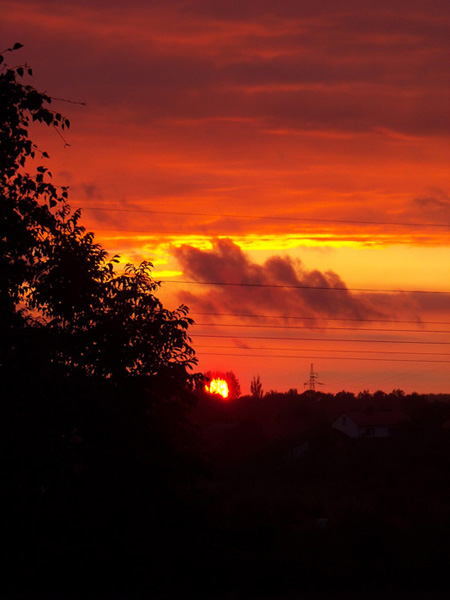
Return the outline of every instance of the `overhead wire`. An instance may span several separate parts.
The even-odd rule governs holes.
[[[191,333],[192,337],[200,338],[229,339],[247,339],[270,340],[277,340],[304,341],[317,342],[321,341],[347,343],[374,343],[397,344],[437,345],[450,345],[450,342],[436,341],[412,340],[390,340],[368,339],[356,339],[334,338],[335,339],[325,338],[297,337],[273,336],[253,336],[239,335],[235,336],[229,335],[203,334]]]
[[[382,225],[424,227],[449,227],[449,224],[432,222],[423,222],[419,223],[413,222],[391,221],[361,220],[339,219],[333,219],[306,217],[283,216],[271,216],[205,212],[181,211],[165,211],[148,209],[126,208],[119,208],[92,206],[83,206],[81,210],[91,210],[109,212],[118,212],[148,214],[178,216],[202,216],[222,218],[267,220],[274,221],[291,221],[298,222],[350,224],[361,225]]]
[[[353,318],[333,318],[320,316],[316,317],[293,315],[288,316],[284,315],[264,315],[248,313],[223,313],[190,311],[188,315],[195,316],[207,316],[228,317],[251,318],[265,318],[270,319],[274,318],[300,320],[327,321],[360,322],[389,323],[427,325],[450,325],[450,322],[444,321],[426,321],[408,320],[386,319],[375,319]]]
[[[410,355],[433,356],[450,356],[450,353],[440,352],[420,352],[400,351],[378,350],[356,350],[354,349],[350,350],[325,348],[323,349],[314,349],[314,352],[352,353],[357,352],[361,354],[373,354],[396,355]],[[248,350],[273,351],[298,352],[310,352],[310,349],[294,348],[264,347],[260,346],[258,347],[250,346],[243,348],[233,346],[205,345],[197,344],[195,348],[212,349],[219,349],[240,350],[244,351]]]
[[[324,349],[317,348],[313,349],[268,347],[259,346],[255,347],[238,348],[229,346],[207,345],[196,345],[201,350],[196,353],[200,356],[219,356],[270,359],[278,358],[291,359],[305,358],[305,353],[309,360],[342,360],[411,363],[450,364],[450,360],[441,357],[449,357],[450,353],[440,352],[420,352],[381,350],[365,350],[353,349],[349,350],[328,348]],[[408,344],[431,345],[450,345],[450,342],[425,341],[421,340],[383,340],[351,339],[310,338],[271,336],[248,336],[244,335],[228,336],[209,334],[198,334],[193,331],[192,336],[213,339],[255,339],[269,341],[273,340],[294,341],[354,343]],[[293,327],[262,325],[214,324],[198,323],[201,327],[220,326],[260,328],[307,329],[324,329],[320,327]],[[417,334],[417,330],[387,329],[375,329],[352,327],[332,327],[328,329],[337,330],[406,333],[413,332]],[[215,349],[234,350],[234,352],[218,352],[210,351]],[[447,331],[425,331],[422,333],[450,333]],[[353,354],[353,356],[336,356],[337,353]],[[256,350],[265,352],[256,354],[252,352]],[[400,358],[400,356],[408,356],[408,358]],[[335,356],[329,356],[330,351]],[[279,355],[275,352],[284,352]]]
[[[450,290],[416,290],[361,288],[350,288],[343,286],[327,287],[329,286],[316,286],[292,284],[274,284],[252,283],[235,282],[207,281],[175,280],[161,280],[160,283],[171,284],[198,285],[223,286],[239,287],[260,288],[287,289],[298,289],[314,291],[341,292],[387,293],[412,294],[440,294],[445,295],[450,294]]]
[[[398,362],[431,363],[435,363],[450,364],[450,360],[438,360],[410,359],[388,358],[362,357],[347,357],[325,356],[322,355],[318,356],[311,355],[307,357],[312,360],[318,359],[325,360],[350,360],[354,361],[356,360],[378,362],[378,361],[389,362]],[[298,359],[299,357],[288,355],[274,355],[246,354],[245,358],[270,358],[268,359],[279,358]],[[219,356],[242,357],[242,354],[228,353],[208,353],[208,356]]]
[[[432,333],[439,334],[446,334],[450,333],[450,330],[435,330],[401,329],[372,328],[356,327],[332,327],[312,326],[308,325],[302,326],[278,325],[264,325],[258,324],[254,325],[244,324],[216,323],[195,323],[196,326],[201,327],[233,327],[240,328],[263,329],[283,329],[306,330],[313,330],[352,331],[378,332],[411,333],[419,333],[428,334]]]

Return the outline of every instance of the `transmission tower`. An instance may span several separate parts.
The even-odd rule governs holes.
[[[310,368],[310,372],[309,381],[305,382],[304,384],[305,386],[309,386],[309,390],[312,391],[316,391],[316,385],[324,385],[324,384],[318,381],[318,373],[314,372],[314,368],[312,363],[311,362]]]

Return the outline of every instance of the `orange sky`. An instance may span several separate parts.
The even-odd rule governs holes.
[[[85,102],[87,106],[58,102],[56,106],[72,120],[66,147],[54,132],[35,131],[39,144],[50,152],[54,182],[70,186],[70,205],[83,208],[84,222],[111,253],[120,253],[125,261],[153,260],[156,277],[165,281],[160,294],[169,308],[186,301],[197,323],[192,334],[201,370],[233,370],[247,393],[251,378],[259,372],[265,390],[302,388],[313,362],[326,391],[375,389],[427,392],[450,391],[450,295],[450,291],[449,104],[449,4],[447,0],[405,2],[381,0],[376,3],[349,0],[306,3],[288,1],[210,0],[140,2],[52,0],[3,0],[0,30],[2,49],[21,41],[25,46],[13,59],[33,65],[33,85],[55,97]],[[210,282],[252,284],[244,286],[206,285]],[[311,290],[304,287],[350,288],[346,290]]]

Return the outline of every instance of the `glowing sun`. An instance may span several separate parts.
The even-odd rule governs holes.
[[[204,387],[206,391],[211,394],[220,394],[225,400],[229,395],[229,390],[227,382],[224,379],[216,378],[209,381],[211,382]]]

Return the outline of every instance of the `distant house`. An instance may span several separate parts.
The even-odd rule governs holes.
[[[343,414],[333,422],[332,427],[337,430],[352,438],[386,438],[391,436],[393,430],[402,423],[408,420],[408,416],[404,413],[400,411],[374,411],[372,412],[351,412]]]

